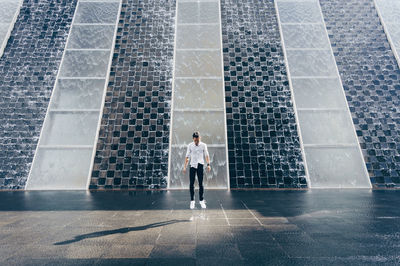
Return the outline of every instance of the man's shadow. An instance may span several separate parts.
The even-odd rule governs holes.
[[[190,220],[171,220],[167,221],[159,222],[141,226],[131,227],[127,227],[118,229],[101,231],[85,234],[75,236],[74,239],[54,243],[54,245],[63,245],[72,243],[77,242],[84,239],[90,238],[94,238],[109,235],[120,233],[127,233],[133,231],[138,231],[145,230],[150,228],[154,228],[171,224],[183,222],[190,222]]]

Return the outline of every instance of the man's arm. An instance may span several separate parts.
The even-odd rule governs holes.
[[[206,143],[205,145],[204,152],[206,161],[208,166],[207,168],[209,172],[210,170],[211,172],[211,168],[209,164],[210,164],[209,154],[208,149]]]
[[[186,172],[186,168],[189,160],[189,157],[187,157],[186,156],[183,170],[184,174]]]

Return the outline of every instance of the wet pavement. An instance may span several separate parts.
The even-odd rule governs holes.
[[[400,191],[390,190],[336,190],[272,191],[229,191],[206,190],[205,196],[208,206],[207,210],[201,210],[198,202],[195,210],[189,210],[188,191],[133,191],[97,192],[75,191],[9,191],[0,193],[0,265],[150,265],[226,265],[392,265],[400,263]]]

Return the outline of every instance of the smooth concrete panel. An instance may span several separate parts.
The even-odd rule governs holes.
[[[80,2],[77,10],[75,15],[75,19],[74,23],[115,23],[116,19],[118,15],[119,6],[119,2]]]
[[[202,139],[205,143],[210,144],[225,144],[225,127],[224,123],[225,118],[223,110],[221,111],[213,111],[209,112],[203,111],[204,112],[190,111],[180,112],[176,111],[174,112],[172,134],[172,144],[187,144],[192,142],[192,133],[195,131],[199,131]]]
[[[40,145],[93,145],[94,140],[96,133],[98,117],[99,117],[99,112],[49,112],[45,122],[41,138]]]
[[[292,83],[294,94],[296,101],[297,108],[339,108],[344,110],[347,108],[346,103],[344,100],[343,90],[339,78],[293,78]]]
[[[355,147],[331,147],[327,148],[317,147],[306,147],[305,152],[311,184],[311,188],[369,188],[370,186],[369,179],[365,172],[364,163],[360,154],[358,147],[354,146]]]
[[[115,26],[113,25],[74,25],[71,30],[67,47],[67,49],[111,49],[114,34],[114,30]]]
[[[39,148],[32,168],[30,178],[28,181],[26,189],[31,190],[43,190],[66,189],[86,189],[87,178],[89,171],[92,148],[84,149],[49,149]]]
[[[298,117],[304,144],[355,144],[356,142],[352,128],[352,121],[347,111],[316,110],[311,111],[307,110],[298,110]]]
[[[220,104],[224,101],[222,86],[223,88],[222,77],[220,80],[216,79],[185,79],[175,80],[174,103],[174,109],[194,109],[213,108],[217,108],[221,109],[224,107]]]
[[[99,51],[87,50],[83,51],[79,50],[67,50],[66,52],[60,68],[60,77],[106,77],[108,71],[108,67],[110,51]]]
[[[222,75],[221,55],[221,51],[190,51],[176,50],[175,67],[175,77],[221,77]]]

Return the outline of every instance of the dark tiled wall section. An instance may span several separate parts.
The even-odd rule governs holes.
[[[371,181],[375,187],[387,187],[400,186],[400,158],[399,154],[400,132],[399,104],[400,88],[400,71],[381,24],[372,0],[321,0],[320,2],[340,74],[361,147],[363,151]]]
[[[160,188],[166,187],[167,179],[170,115],[170,104],[172,88],[173,53],[175,13],[175,1],[161,0],[153,0],[131,1],[123,0],[121,15],[118,30],[106,98],[92,174],[90,189]]]
[[[305,173],[292,101],[285,66],[278,25],[273,0],[221,0],[225,87],[226,95],[227,126],[230,178],[231,188],[241,187],[290,188],[307,187]]]
[[[69,1],[25,0],[13,29],[11,35],[0,62],[0,189],[23,189],[26,182],[44,119],[70,27],[76,4],[75,0]]]

